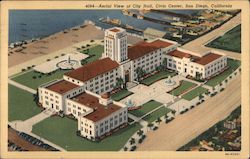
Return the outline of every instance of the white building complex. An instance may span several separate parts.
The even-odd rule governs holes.
[[[180,45],[175,42],[163,39],[158,39],[147,42],[140,42],[128,48],[126,31],[124,29],[115,27],[105,31],[104,48],[104,52],[102,58],[79,68],[64,74],[63,79],[39,87],[39,102],[43,107],[52,109],[58,112],[60,111],[67,115],[73,115],[78,121],[78,129],[83,137],[93,140],[95,140],[114,131],[127,124],[127,106],[121,103],[113,101],[109,98],[109,93],[113,90],[118,78],[122,78],[124,82],[133,82],[137,80],[137,71],[138,67],[148,73],[155,71],[157,67],[163,65],[163,60],[167,61],[167,68],[176,71],[180,74],[186,76],[198,77],[204,79],[211,77],[224,69],[227,65],[227,57],[219,53],[211,52],[207,53],[201,56],[189,51],[178,48]]]

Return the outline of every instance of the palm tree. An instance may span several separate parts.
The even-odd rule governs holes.
[[[116,83],[116,88],[124,88],[124,82],[122,78],[121,77],[116,79],[117,80]]]
[[[131,145],[135,144],[135,139],[133,138],[131,138],[129,142],[130,142],[130,146]]]
[[[146,71],[144,70],[140,67],[137,67],[139,68],[135,68],[137,69],[135,70],[137,74],[137,81],[141,81],[140,80],[144,75],[146,75]]]
[[[137,133],[139,137],[143,135],[143,131],[141,130],[140,129]]]

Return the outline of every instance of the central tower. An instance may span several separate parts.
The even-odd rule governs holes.
[[[123,62],[123,61],[127,60],[128,57],[127,52],[127,37],[126,30],[125,30],[121,28],[116,27],[109,29],[105,30],[104,50],[105,57],[108,57],[115,61],[116,61],[119,63]]]

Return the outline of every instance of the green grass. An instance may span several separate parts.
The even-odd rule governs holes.
[[[104,51],[104,46],[100,45],[96,45],[98,46],[95,46],[91,48],[81,51],[81,53],[83,53],[89,55],[89,57],[85,59],[84,58],[85,63],[89,63],[94,61],[100,58],[102,54]]]
[[[162,71],[160,72],[155,74],[147,78],[142,80],[141,83],[148,86],[154,83],[155,82],[168,77],[168,76],[172,76],[171,77],[175,75],[177,73],[166,71]]]
[[[158,118],[163,116],[171,111],[171,109],[165,107],[161,107],[161,108],[148,115],[143,118],[143,120],[145,120],[150,123],[154,121]]]
[[[181,94],[195,86],[196,86],[196,84],[188,81],[182,80],[181,84],[179,84],[181,85],[169,92],[169,93],[175,96],[177,96],[181,95]]]
[[[116,93],[111,95],[111,98],[116,101],[121,101],[119,100],[123,99],[128,96],[132,94],[133,94],[133,93],[125,89],[122,90]]]
[[[21,120],[25,120],[35,115],[40,113],[42,109],[38,107],[34,101],[33,100],[33,94],[32,94],[28,92],[11,85],[8,85],[8,121]]]
[[[210,47],[226,50],[231,51],[232,51],[240,53],[241,51],[241,25],[239,25],[234,28],[226,33],[224,35],[217,38],[205,46]]]
[[[56,79],[60,79],[62,78],[64,73],[68,72],[68,70],[58,70],[53,73],[50,74],[52,75],[45,75],[47,74],[42,75],[42,74],[33,70],[34,71],[27,72],[16,77],[12,78],[12,80],[24,85],[31,88],[36,89],[41,85],[48,82]],[[33,76],[37,77],[35,78],[37,79],[33,79]],[[41,76],[39,79],[39,75]]]
[[[134,115],[138,117],[140,117],[156,108],[162,105],[162,103],[152,100],[142,105],[142,107],[140,109],[129,111],[129,113]]]
[[[227,65],[230,67],[222,73],[214,77],[209,80],[207,80],[209,81],[205,84],[213,87],[220,83],[225,79],[235,70],[240,66],[240,61],[231,59],[228,59],[227,61]]]
[[[193,99],[201,94],[202,94],[208,91],[207,89],[200,86],[183,95],[182,98],[183,98],[189,101]]]
[[[78,136],[76,135],[77,127],[77,121],[75,121],[66,117],[62,118],[57,116],[55,116],[46,119],[33,126],[33,128],[32,132],[58,145],[69,151],[116,151],[120,150],[131,136],[142,127],[138,124],[128,125],[128,126],[124,128],[119,130],[110,136],[106,138],[105,138],[99,142],[93,142],[86,139]]]

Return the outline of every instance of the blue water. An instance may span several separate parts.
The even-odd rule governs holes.
[[[121,19],[122,23],[131,25],[137,28],[141,29],[145,29],[149,27],[161,30],[163,31],[166,26],[143,20],[141,20],[131,17],[123,15],[120,10],[11,10],[9,13],[9,43],[35,38],[47,36],[65,29],[80,25],[86,20],[90,20],[96,23],[96,25],[100,26],[104,28],[112,27],[110,25],[101,23],[99,22],[99,18],[105,17],[116,18]],[[187,14],[191,14],[198,11],[194,10],[171,10],[175,12]],[[148,15],[153,16],[157,18],[161,18],[162,19],[164,15],[152,13],[154,14],[152,15],[149,13]]]

